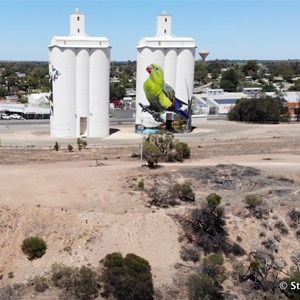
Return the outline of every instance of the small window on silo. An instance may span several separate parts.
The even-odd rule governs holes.
[[[77,29],[77,33],[80,33],[80,29]]]
[[[167,18],[165,18],[165,22],[167,22]]]
[[[80,19],[79,15],[77,18],[77,21],[81,20]]]
[[[164,32],[165,33],[168,31],[165,29]]]

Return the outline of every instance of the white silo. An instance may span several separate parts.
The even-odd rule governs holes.
[[[194,39],[186,37],[177,37],[172,34],[172,16],[165,12],[164,12],[157,17],[157,32],[155,37],[145,37],[140,40],[137,49],[137,66],[136,89],[136,100],[137,104],[136,119],[136,128],[139,128],[139,125],[143,123],[144,126],[153,128],[159,125],[161,123],[155,121],[150,114],[143,112],[139,104],[145,105],[149,105],[143,87],[144,82],[148,79],[149,75],[146,70],[146,67],[154,63],[160,65],[164,71],[164,81],[175,90],[176,97],[186,103],[191,99],[193,90],[195,55],[196,45]]]
[[[108,39],[104,37],[89,37],[85,31],[85,15],[77,9],[70,17],[70,36],[54,36],[49,47],[50,55],[49,68],[52,87],[51,115],[50,120],[50,128],[51,136],[58,137],[77,137],[81,136],[94,137],[104,137],[109,135],[109,85],[110,63],[110,45]]]

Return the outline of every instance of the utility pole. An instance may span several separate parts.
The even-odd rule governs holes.
[[[142,169],[143,166],[143,132],[145,128],[143,124],[143,119],[141,119],[141,126],[140,124],[139,129],[141,133],[141,140],[140,155],[140,165]]]

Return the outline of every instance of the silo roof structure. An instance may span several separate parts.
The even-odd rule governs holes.
[[[51,41],[49,48],[56,46],[63,48],[75,47],[76,48],[105,48],[110,47],[109,40],[105,37],[91,37],[86,33],[85,28],[85,14],[83,13],[77,8],[75,12],[71,14],[70,23],[70,36],[54,36]]]
[[[154,48],[166,48],[170,47],[175,48],[196,48],[195,39],[188,37],[176,37],[172,32],[172,16],[165,11],[157,17],[157,31],[156,36],[152,37],[143,37],[139,42],[137,49],[140,49],[145,47]]]

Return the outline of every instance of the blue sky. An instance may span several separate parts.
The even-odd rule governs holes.
[[[105,36],[109,39],[112,46],[111,59],[119,61],[124,60],[136,60],[136,47],[143,36],[155,36],[156,30],[156,17],[164,10],[172,15],[172,33],[179,37],[191,37],[195,39],[198,53],[202,48],[210,51],[209,59],[300,59],[300,0],[289,1],[277,0],[166,0],[88,0],[84,1],[64,0],[0,0],[0,60],[25,60],[48,61],[48,46],[53,35],[62,36],[69,35],[69,16],[77,7],[86,14],[86,31],[91,36]],[[196,59],[200,58],[197,53]]]

